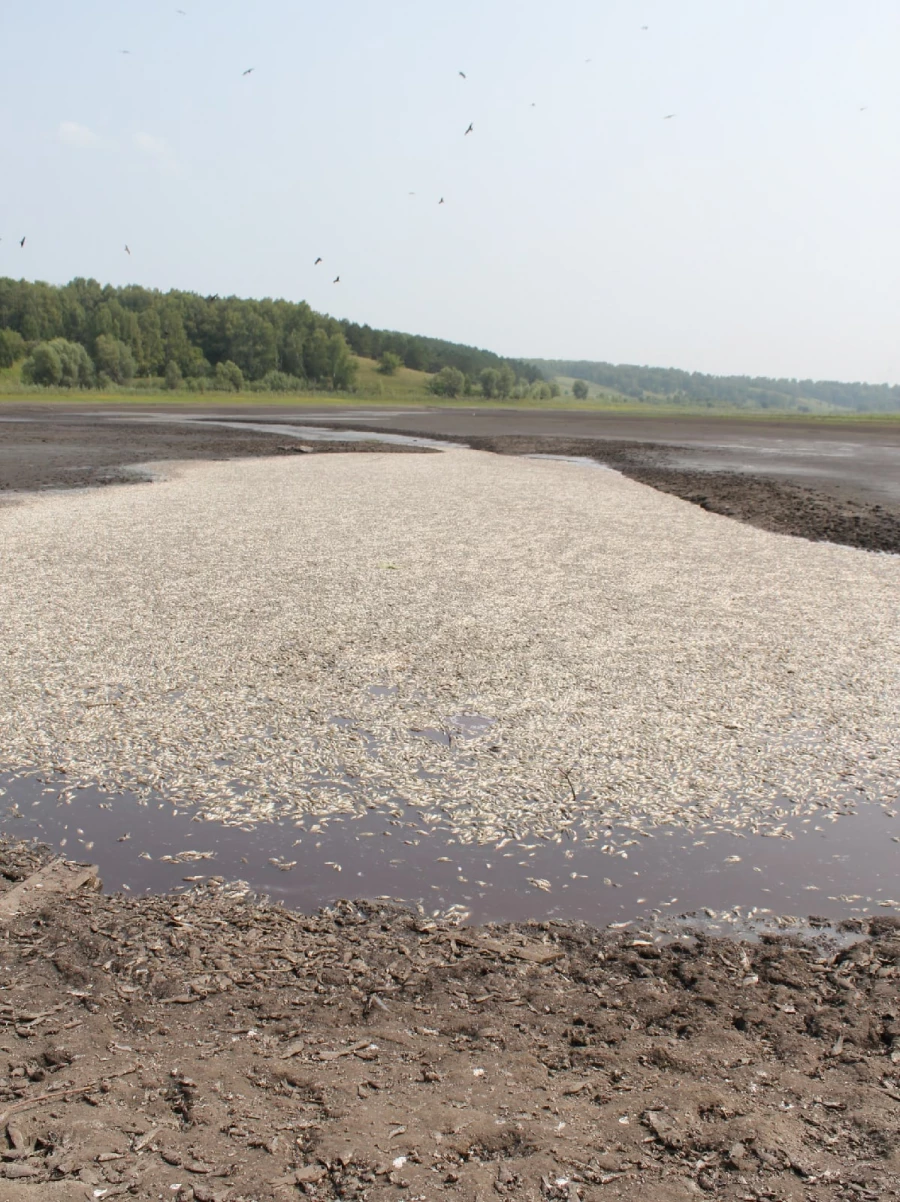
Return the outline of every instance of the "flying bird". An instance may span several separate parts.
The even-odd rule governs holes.
[[[22,248],[23,248],[25,244],[26,238],[27,237],[22,237],[22,238],[19,243],[21,249]]]
[[[859,110],[860,111],[866,111],[868,108],[868,106],[861,106]]]
[[[340,282],[340,276],[338,275],[333,281],[334,285]]]
[[[129,55],[131,52],[128,50],[121,50],[120,53],[124,55]]]
[[[467,78],[466,74],[462,71],[457,72],[463,79]]]
[[[649,28],[650,27],[646,25],[642,25],[644,26],[641,26],[642,31],[647,31]]]
[[[666,115],[663,119],[665,120],[669,120],[674,118],[677,114],[674,113]]]
[[[177,8],[176,13],[180,15],[187,15],[185,11],[185,10],[178,9]]]
[[[314,263],[314,265],[318,265],[319,264],[323,261],[322,257],[317,257]]]
[[[438,203],[440,204],[438,205],[442,205],[446,202],[445,201],[443,197],[441,197]]]
[[[126,253],[130,255],[131,255],[130,247],[126,244],[124,248]]]
[[[256,68],[252,67],[242,72],[242,76],[246,76],[252,73],[255,69]]]
[[[468,135],[469,133],[473,132],[473,127],[474,129],[473,123],[470,123],[470,124],[465,132],[464,136]]]

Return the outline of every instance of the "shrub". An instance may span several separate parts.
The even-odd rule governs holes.
[[[230,360],[216,364],[214,375],[214,389],[225,391],[241,391],[244,386],[244,378],[240,367]]]
[[[402,358],[398,355],[387,350],[381,357],[378,368],[379,373],[388,376],[393,376],[403,364]]]
[[[446,366],[430,379],[428,387],[432,394],[449,397],[456,397],[463,391],[465,384],[465,378],[462,372],[453,367]]]
[[[173,391],[180,389],[183,385],[183,375],[176,361],[171,359],[166,365],[165,374],[165,385],[166,389]]]
[[[94,366],[84,347],[61,338],[38,344],[22,365],[22,382],[48,386],[59,386],[73,388],[91,388],[95,381]]]

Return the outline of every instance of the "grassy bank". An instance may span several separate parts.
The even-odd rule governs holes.
[[[199,391],[148,386],[119,387],[113,391],[37,388],[22,385],[18,366],[0,370],[0,405],[109,406],[219,408],[226,406],[245,408],[296,408],[327,409],[363,405],[367,407],[453,408],[522,411],[586,411],[652,419],[664,417],[735,420],[746,422],[783,422],[802,425],[871,423],[898,426],[900,413],[801,413],[796,410],[744,409],[728,405],[716,406],[639,401],[592,386],[588,397],[582,401],[568,394],[549,399],[521,398],[506,401],[475,396],[439,397],[429,391],[430,374],[401,366],[391,377],[379,373],[377,361],[359,358],[356,388],[352,391],[307,390],[289,394],[266,391]],[[559,380],[563,387],[571,381]]]

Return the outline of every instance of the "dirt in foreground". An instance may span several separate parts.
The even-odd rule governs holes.
[[[613,933],[562,922],[458,929],[387,902],[343,903],[314,917],[290,913],[215,880],[189,894],[136,898],[85,892],[42,898],[31,911],[0,919],[0,1194],[8,1202],[130,1197],[227,1202],[276,1199],[578,1199],[871,1200],[900,1196],[900,923],[886,918],[851,924],[860,940],[837,951],[784,936],[743,943],[697,935],[662,946],[633,928]],[[0,847],[0,899],[43,862],[34,849]]]

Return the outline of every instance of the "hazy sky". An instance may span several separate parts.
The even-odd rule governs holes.
[[[900,382],[900,4],[893,0],[311,0],[31,0],[0,6],[0,95],[3,100],[0,274],[62,283],[79,274],[112,283],[307,300],[314,308],[362,322],[471,343],[512,355],[601,359],[708,371]]]

